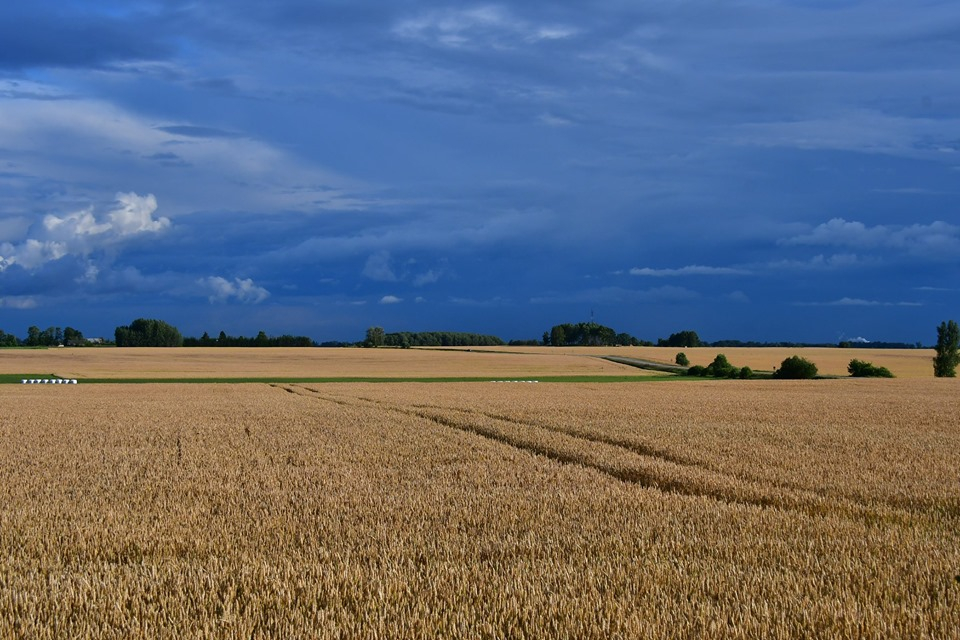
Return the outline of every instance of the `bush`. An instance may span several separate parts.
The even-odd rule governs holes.
[[[742,379],[750,379],[753,375],[752,369],[747,366],[743,366],[739,371],[739,377]]]
[[[706,374],[715,377],[734,377],[740,370],[731,365],[724,354],[718,354],[710,365],[708,365]],[[734,375],[730,376],[732,372]]]
[[[702,366],[698,365],[694,365],[687,370],[687,375],[694,376],[698,376],[702,377],[706,375],[706,368]]]
[[[848,366],[848,371],[852,377],[875,377],[892,378],[895,376],[885,367],[878,367],[869,362],[853,359]]]
[[[773,372],[773,377],[779,379],[812,379],[816,377],[818,372],[816,365],[803,357],[797,356],[792,356],[782,360],[780,368]]]
[[[689,360],[684,352],[678,352],[675,358],[675,363],[680,366],[689,366]]]

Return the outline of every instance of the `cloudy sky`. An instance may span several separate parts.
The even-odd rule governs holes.
[[[940,320],[960,317],[960,10],[955,0],[643,0],[590,3],[536,0],[470,3],[423,0],[37,0],[0,4],[0,329],[24,337],[28,326],[76,326],[88,336],[105,335],[138,317],[164,318],[187,335],[290,333],[326,340],[361,340],[366,328],[476,331],[511,338],[537,338],[554,323],[594,320],[648,340],[693,328],[705,339],[835,341],[842,338],[933,343]]]

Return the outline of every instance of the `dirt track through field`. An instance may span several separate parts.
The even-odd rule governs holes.
[[[848,497],[825,495],[792,487],[786,483],[746,481],[705,464],[647,446],[585,430],[514,419],[508,416],[464,408],[452,408],[426,404],[398,405],[363,396],[348,397],[326,394],[322,389],[305,385],[274,385],[290,393],[347,406],[363,406],[425,419],[443,426],[474,434],[563,464],[571,464],[592,469],[617,480],[680,495],[711,498],[723,502],[799,511],[811,515],[831,514],[868,521],[880,519],[902,522],[914,520],[917,516],[895,504],[873,505]],[[948,511],[953,517],[960,517],[960,513],[955,508]]]

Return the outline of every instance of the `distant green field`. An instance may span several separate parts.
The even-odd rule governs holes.
[[[12,383],[20,384],[23,379],[50,379],[59,377],[53,374],[46,374],[30,373],[28,374],[0,374],[0,384],[14,384]]]

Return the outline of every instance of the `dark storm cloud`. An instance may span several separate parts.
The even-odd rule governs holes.
[[[0,257],[22,261],[0,273],[0,284],[21,287],[1,307],[56,305],[69,288],[133,305],[152,297],[175,302],[182,317],[201,317],[210,306],[247,303],[286,310],[333,304],[347,323],[417,326],[420,321],[537,336],[546,324],[587,318],[593,307],[619,329],[646,336],[676,331],[677,313],[734,333],[723,337],[788,339],[852,312],[876,316],[875,338],[909,338],[910,322],[949,304],[929,291],[955,288],[956,267],[960,120],[960,11],[952,1],[712,2],[525,2],[172,0],[160,3],[83,0],[0,8],[0,124],[0,217]],[[58,255],[60,245],[40,245],[44,217],[101,209],[117,190],[156,194],[169,230],[99,252]],[[735,335],[760,316],[771,335]],[[40,247],[48,252],[30,287],[22,263],[37,264]],[[901,306],[926,286],[922,307]],[[468,301],[494,301],[478,314]],[[321,318],[327,307],[303,315]]]
[[[170,54],[171,48],[155,35],[155,31],[139,18],[121,19],[98,13],[78,10],[65,3],[49,2],[9,3],[0,6],[0,69],[26,69],[40,67],[101,67],[117,61],[161,58]]]

